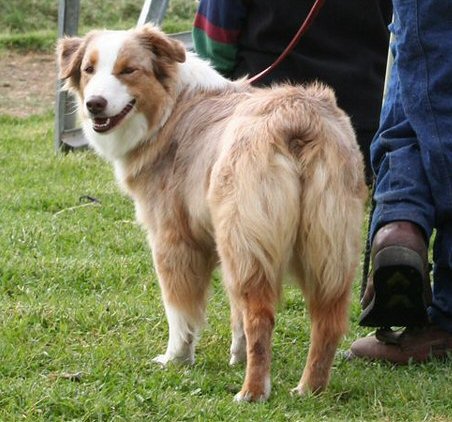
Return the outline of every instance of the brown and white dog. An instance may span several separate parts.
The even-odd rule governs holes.
[[[169,339],[166,353],[153,359],[163,365],[173,361],[193,363],[196,341],[203,323],[211,274],[219,259],[231,304],[232,338],[230,364],[247,360],[246,376],[242,389],[236,396],[237,401],[266,400],[270,393],[271,336],[284,273],[291,272],[303,291],[311,317],[311,343],[306,365],[296,393],[316,392],[326,388],[337,345],[346,330],[351,287],[360,254],[360,237],[365,189],[362,158],[348,116],[338,108],[332,90],[319,84],[308,86],[276,85],[270,88],[253,88],[245,81],[230,81],[222,77],[205,62],[185,50],[182,44],[168,37],[154,27],[148,25],[131,31],[94,31],[81,38],[60,39],[57,50],[60,73],[66,88],[77,95],[84,132],[93,148],[102,156],[113,163],[119,183],[135,202],[137,219],[146,229],[159,279],[169,327]]]

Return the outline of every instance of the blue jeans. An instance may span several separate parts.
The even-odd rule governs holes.
[[[375,196],[376,206],[371,225],[371,239],[382,225],[395,221],[409,221],[418,224],[424,231],[429,240],[435,228],[436,232],[433,248],[433,303],[429,311],[432,321],[452,333],[452,2],[443,0],[394,0],[394,21],[390,28],[395,36],[395,41],[391,47],[394,55],[394,63],[381,116],[380,127],[371,145],[371,161],[376,176]]]

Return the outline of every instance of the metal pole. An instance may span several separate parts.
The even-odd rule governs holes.
[[[54,146],[56,151],[66,150],[70,149],[62,140],[63,134],[66,129],[71,129],[75,128],[76,122],[76,118],[74,109],[71,105],[73,102],[70,96],[65,92],[61,92],[62,82],[57,79],[56,90],[55,113],[55,125]],[[58,12],[58,37],[60,38],[66,35],[71,36],[77,35],[80,9],[80,0],[60,0]]]
[[[145,0],[144,4],[142,9],[138,21],[137,26],[145,25],[143,24],[150,22],[156,25],[160,25],[164,18],[168,6],[169,0]]]

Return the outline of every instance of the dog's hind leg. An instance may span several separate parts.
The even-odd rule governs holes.
[[[333,167],[335,156],[328,158],[320,157],[312,162],[306,161],[307,176],[302,191],[302,210],[298,236],[292,259],[293,268],[299,280],[307,303],[311,318],[311,342],[307,360],[301,380],[295,391],[302,395],[308,392],[320,392],[327,386],[333,361],[337,347],[348,326],[348,311],[351,293],[351,287],[360,256],[360,247],[363,197],[361,191],[360,184],[363,180],[362,175],[354,182],[346,170]],[[333,146],[327,150],[332,154]],[[335,173],[330,168],[336,168]]]
[[[272,333],[274,325],[276,299],[271,291],[265,287],[265,282],[263,279],[262,286],[257,285],[256,288],[248,292],[243,296],[244,312],[244,325],[247,342],[247,363],[245,379],[241,390],[235,397],[235,401],[258,401],[267,400],[270,394],[271,388],[270,370],[271,364],[271,347]]]
[[[327,386],[329,381],[331,369],[337,348],[339,343],[346,331],[348,324],[348,316],[349,294],[345,290],[340,296],[324,301],[311,298],[309,306],[311,321],[311,335],[309,352],[303,374],[297,387],[292,391],[300,395],[308,393],[318,393],[324,390]]]
[[[211,205],[217,245],[222,265],[225,283],[231,298],[233,317],[233,328],[232,363],[237,359],[237,345],[239,351],[244,345],[243,338],[240,342],[241,332],[240,322],[235,326],[241,312],[243,319],[243,328],[246,339],[246,376],[241,390],[235,397],[236,401],[262,401],[268,399],[271,388],[270,372],[271,360],[271,341],[275,316],[275,310],[281,291],[282,277],[293,248],[299,213],[299,195],[297,178],[293,176],[292,170],[283,157],[277,157],[262,164],[259,172],[248,170],[238,173],[228,174],[228,168],[224,167],[224,177],[216,179],[218,183],[212,185]],[[240,158],[244,160],[248,157],[244,153]]]
[[[166,353],[158,356],[152,360],[165,366],[170,361],[193,364],[195,347],[199,334],[204,322],[208,288],[213,267],[213,261],[211,257],[181,242],[177,244],[168,245],[164,248],[157,246],[154,251],[154,259],[158,275],[169,328],[169,338]]]
[[[230,289],[231,301],[235,302],[235,308],[242,308],[243,322],[243,332],[247,339],[234,337],[231,360],[237,358],[246,358],[247,363],[245,379],[241,391],[235,395],[235,401],[264,401],[268,399],[271,389],[270,369],[271,365],[271,342],[274,323],[277,298],[265,277],[256,276],[249,280],[249,287],[242,290]],[[246,356],[243,352],[242,346],[246,346]],[[237,345],[241,346],[239,350],[233,348]],[[241,335],[237,331],[234,336]]]
[[[292,262],[294,271],[298,278],[307,303],[311,319],[311,343],[304,371],[299,384],[294,391],[300,394],[311,392],[319,392],[325,389],[329,381],[330,372],[337,347],[348,326],[348,310],[350,301],[351,287],[359,259],[361,218],[359,201],[354,198],[347,198],[343,201],[335,196],[331,189],[322,189],[312,201],[306,200],[301,218],[300,232],[294,252]],[[310,204],[317,204],[316,208]]]
[[[274,256],[270,258],[257,238],[253,240],[251,234],[246,230],[242,218],[237,218],[233,215],[223,221],[217,220],[217,244],[223,271],[225,284],[230,296],[232,316],[233,334],[233,343],[231,349],[231,363],[243,358],[243,349],[246,345],[246,359],[247,363],[245,379],[241,390],[235,397],[235,401],[264,401],[269,397],[271,388],[270,374],[271,358],[271,341],[274,324],[276,303],[279,297],[281,286],[282,264]],[[258,257],[263,259],[266,255],[268,258],[265,266]]]

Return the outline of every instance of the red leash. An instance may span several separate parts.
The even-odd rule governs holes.
[[[315,0],[315,1],[308,14],[306,18],[293,38],[289,44],[286,48],[276,60],[268,67],[248,80],[249,83],[252,84],[259,80],[273,71],[292,51],[298,43],[303,35],[311,25],[315,18],[318,14],[325,0]]]

